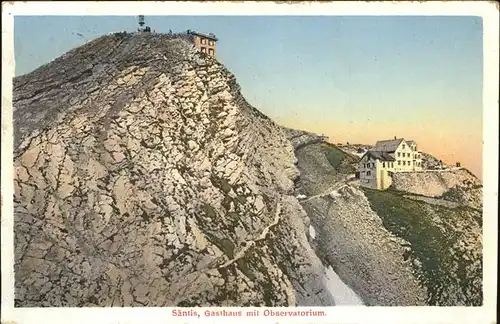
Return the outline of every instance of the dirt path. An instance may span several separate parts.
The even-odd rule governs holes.
[[[347,185],[350,181],[351,183],[352,179],[351,177],[347,177],[335,183],[335,184],[325,191],[319,194],[311,196],[307,198],[300,201],[302,203],[308,202],[309,201],[313,199],[322,198],[329,195],[333,192],[337,190],[339,190]]]

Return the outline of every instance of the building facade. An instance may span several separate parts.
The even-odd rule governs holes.
[[[202,52],[214,57],[216,56],[216,43],[218,40],[215,35],[211,33],[209,34],[205,34],[189,30],[187,32],[196,48]]]
[[[409,172],[422,170],[422,158],[415,141],[394,138],[396,139],[390,140],[377,141],[376,145],[365,153],[362,157],[359,163],[359,176],[361,185],[375,189],[385,189],[389,187],[392,181],[391,175],[395,172]]]
[[[361,185],[374,189],[386,189],[391,185],[392,181],[391,175],[394,170],[394,165],[395,159],[391,155],[378,152],[367,151],[360,161],[358,170],[359,172]]]

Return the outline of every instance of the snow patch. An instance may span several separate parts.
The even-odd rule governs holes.
[[[333,270],[330,265],[329,267],[325,267],[325,272],[326,286],[328,290],[332,296],[336,305],[349,305],[362,306],[364,305],[361,299],[351,288],[347,286]]]
[[[296,198],[300,200],[308,198],[307,197],[307,196],[302,194],[298,194]]]
[[[309,227],[309,234],[312,239],[315,239],[316,235],[316,232],[313,226],[311,224]]]

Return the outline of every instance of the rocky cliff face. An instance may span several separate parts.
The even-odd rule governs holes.
[[[298,176],[293,148],[280,127],[246,103],[233,76],[214,59],[196,51],[184,40],[159,35],[117,34],[99,38],[14,81],[15,163],[15,306],[86,306],[263,305],[274,306],[301,305],[332,305],[332,296],[326,292],[322,276],[323,266],[311,248],[306,235],[307,216],[294,196],[294,181]]]
[[[420,153],[422,157],[422,167],[425,169],[439,169],[443,167],[448,167],[445,163],[430,154],[424,152],[420,152]]]
[[[393,181],[391,185],[394,189],[428,197],[442,198],[463,205],[478,209],[482,209],[482,184],[479,179],[466,169],[456,168],[453,170],[443,170],[428,172],[395,173],[393,176]]]

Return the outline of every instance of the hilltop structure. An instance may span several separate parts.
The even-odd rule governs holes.
[[[139,15],[138,18],[138,22],[140,27],[139,27],[137,31],[140,32],[151,32],[151,28],[148,26],[144,26],[145,24],[145,20],[144,15]]]
[[[191,42],[194,43],[195,47],[202,52],[214,57],[216,56],[216,43],[218,40],[216,36],[213,33],[205,34],[190,30],[188,30],[187,33]]]
[[[370,188],[379,189],[387,189],[391,184],[391,175],[395,172],[399,172],[422,171],[422,161],[420,152],[418,152],[416,142],[412,140],[404,140],[404,138],[397,139],[395,138],[392,140],[387,140],[377,141],[376,145],[365,153],[362,157],[359,163],[359,175],[362,185]]]

